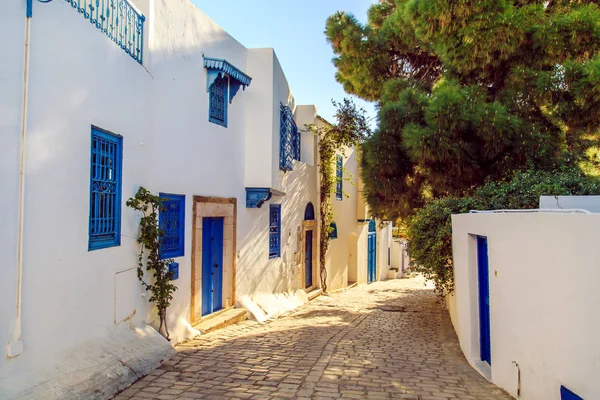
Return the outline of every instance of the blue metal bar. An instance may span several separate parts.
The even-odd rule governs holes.
[[[33,0],[27,0],[27,6],[26,17],[28,18],[32,18],[32,6]]]

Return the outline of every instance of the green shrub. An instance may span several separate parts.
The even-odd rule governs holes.
[[[409,241],[409,252],[415,270],[423,274],[425,278],[434,282],[437,290],[442,294],[452,292],[454,287],[452,260],[452,236],[451,215],[470,212],[472,210],[519,209],[535,209],[539,207],[539,197],[543,195],[600,195],[600,180],[595,177],[586,176],[574,168],[551,172],[529,171],[516,173],[509,181],[489,182],[474,191],[472,196],[459,198],[447,197],[431,201],[406,222]]]

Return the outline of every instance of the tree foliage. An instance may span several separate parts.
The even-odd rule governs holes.
[[[160,241],[165,232],[158,225],[158,213],[165,210],[164,201],[169,200],[153,194],[141,186],[134,197],[127,200],[126,205],[134,210],[141,211],[143,215],[140,220],[140,234],[137,242],[141,245],[138,260],[137,276],[145,290],[153,293],[148,301],[156,303],[160,320],[159,332],[168,339],[170,335],[166,320],[166,313],[177,287],[171,283],[172,274],[167,267],[175,260],[160,258]],[[144,279],[144,270],[151,274],[152,283],[147,283]]]
[[[326,254],[329,247],[330,226],[333,221],[333,214],[331,200],[331,195],[336,184],[335,163],[336,154],[346,147],[358,146],[371,134],[364,110],[356,107],[352,100],[346,98],[340,103],[332,101],[337,110],[335,115],[336,123],[331,124],[323,120],[318,124],[311,124],[306,127],[308,131],[316,135],[318,139],[320,188],[319,192],[320,200],[320,277],[322,291],[327,292]]]
[[[441,294],[452,292],[454,284],[452,264],[452,231],[451,214],[468,213],[471,210],[516,209],[535,209],[539,207],[539,198],[543,195],[600,195],[600,179],[584,175],[577,169],[564,169],[557,172],[527,171],[516,173],[511,179],[497,182],[489,182],[478,188],[471,196],[459,197],[447,197],[431,201],[406,222],[409,241],[409,249],[412,262],[416,270],[435,283],[437,289]]]
[[[590,170],[597,166],[600,151],[597,146],[600,116],[600,8],[594,1],[534,0],[381,0],[369,9],[367,23],[363,24],[350,14],[339,12],[328,18],[325,33],[336,55],[337,79],[348,92],[379,103],[379,128],[365,144],[361,162],[367,198],[375,214],[390,218],[407,215],[430,199],[446,195],[459,196],[490,179],[498,180],[515,170],[536,169],[549,170],[561,165],[579,163]]]

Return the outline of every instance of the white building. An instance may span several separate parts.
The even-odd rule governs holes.
[[[529,400],[571,400],[600,398],[600,372],[598,334],[600,327],[600,293],[596,285],[600,280],[600,249],[596,241],[600,233],[600,215],[580,211],[522,210],[518,212],[492,212],[452,215],[455,294],[448,299],[450,314],[464,354],[471,365],[490,380],[517,398]]]
[[[169,211],[160,216],[170,228],[163,254],[178,264],[177,290],[167,315],[173,343],[197,334],[193,325],[216,313],[238,306],[260,305],[268,318],[305,299],[297,293],[318,288],[318,208],[317,143],[315,137],[296,128],[319,121],[314,106],[297,106],[273,49],[247,49],[186,0],[117,0],[96,9],[95,0],[41,2],[24,0],[7,2],[0,17],[1,51],[0,76],[0,206],[5,212],[0,229],[4,267],[0,271],[0,341],[5,347],[5,357],[0,357],[0,398],[20,395],[24,398],[78,398],[87,391],[99,388],[98,398],[110,395],[173,353],[172,346],[153,330],[159,320],[136,276],[140,214],[124,205],[140,186],[169,198]],[[362,259],[359,266],[340,280],[342,286],[353,279],[366,283],[367,263]],[[347,219],[356,224],[356,211],[337,219],[342,227]]]

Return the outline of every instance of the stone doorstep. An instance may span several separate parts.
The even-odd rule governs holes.
[[[218,313],[213,316],[211,315],[192,327],[198,330],[203,334],[207,333],[233,325],[248,319],[248,313],[246,309],[239,309],[231,308]]]
[[[322,289],[318,288],[313,290],[307,294],[309,299],[309,301],[311,301],[318,297],[322,294]]]

